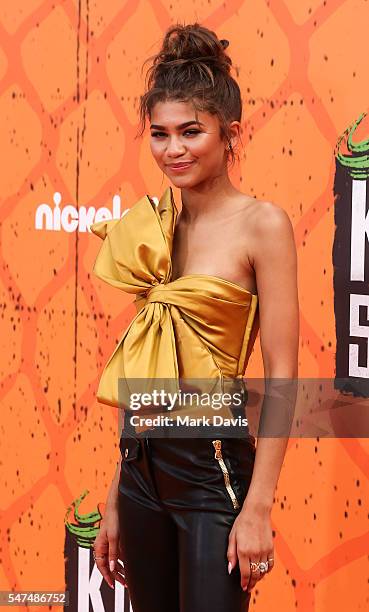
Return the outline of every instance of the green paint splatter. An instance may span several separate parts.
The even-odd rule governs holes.
[[[89,492],[88,490],[85,490],[80,497],[73,501],[71,505],[68,508],[64,519],[65,525],[67,528],[76,538],[78,546],[86,548],[92,548],[100,527],[95,524],[101,521],[102,516],[98,509],[85,515],[80,514],[79,509],[80,504]],[[68,520],[69,515],[74,507],[74,519],[77,523],[73,523]]]
[[[369,139],[363,140],[355,144],[352,139],[355,131],[367,113],[363,112],[353,124],[346,129],[337,142],[336,149],[336,157],[341,164],[342,165],[347,168],[350,175],[353,179],[366,180],[369,176]],[[350,154],[344,154],[340,152],[341,143],[345,138],[347,147]]]

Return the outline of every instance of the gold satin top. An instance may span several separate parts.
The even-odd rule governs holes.
[[[118,407],[118,378],[217,378],[221,380],[225,377],[242,378],[258,331],[258,297],[236,283],[214,276],[203,274],[188,274],[172,281],[172,249],[174,229],[178,212],[174,199],[172,188],[168,186],[157,205],[146,195],[136,202],[122,218],[95,222],[89,229],[104,241],[94,264],[93,271],[96,276],[123,291],[134,294],[137,313],[125,331],[104,369],[98,387],[97,398],[100,402]]]

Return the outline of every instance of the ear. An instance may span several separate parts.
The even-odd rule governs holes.
[[[241,125],[239,121],[233,120],[229,125],[231,132],[231,145],[234,150],[237,146],[238,142],[240,141],[241,129]]]

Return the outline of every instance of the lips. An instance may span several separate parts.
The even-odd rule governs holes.
[[[169,164],[168,167],[172,169],[178,169],[185,168],[189,166],[193,163],[193,161],[189,161],[187,162],[183,162],[176,164]]]

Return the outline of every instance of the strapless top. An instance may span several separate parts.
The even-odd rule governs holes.
[[[97,401],[114,406],[121,405],[118,398],[118,379],[207,379],[242,378],[258,331],[258,296],[238,284],[222,278],[205,274],[187,274],[172,281],[172,250],[174,230],[178,212],[174,199],[172,188],[168,186],[156,205],[147,194],[138,200],[121,218],[96,222],[90,226],[91,231],[103,240],[93,267],[94,275],[125,292],[134,294],[137,313],[122,336],[102,373],[97,390]]]

